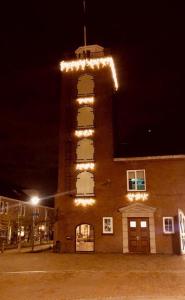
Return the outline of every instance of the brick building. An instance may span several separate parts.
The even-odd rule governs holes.
[[[14,248],[20,246],[25,247],[30,245],[34,242],[38,244],[50,242],[53,238],[53,228],[55,220],[55,214],[54,209],[49,207],[40,205],[34,206],[27,202],[10,198],[8,197],[0,196],[0,244],[4,243],[4,248]]]
[[[185,209],[185,155],[119,158],[114,156],[113,147],[112,112],[112,96],[118,88],[118,84],[115,65],[112,56],[105,56],[104,49],[97,45],[80,47],[76,51],[76,61],[61,61],[62,80],[61,121],[60,150],[58,192],[61,196],[56,197],[55,207],[61,212],[55,230],[55,239],[61,242],[61,248],[63,252],[106,252],[129,253],[183,253],[185,246],[185,221],[183,213]]]

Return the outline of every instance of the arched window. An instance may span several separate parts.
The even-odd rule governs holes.
[[[93,161],[94,157],[94,149],[93,140],[85,138],[82,139],[78,141],[76,151],[77,161]]]
[[[78,174],[76,184],[77,196],[87,196],[94,195],[94,177],[93,173],[85,171],[82,172]]]
[[[93,127],[94,123],[94,116],[93,109],[92,107],[84,106],[86,107],[82,107],[78,109],[77,122],[77,124],[78,128],[89,127]]]
[[[78,80],[77,88],[78,92],[78,96],[88,95],[90,94],[94,94],[94,83],[93,76],[86,74],[82,75],[81,75]]]
[[[83,251],[87,252],[94,251],[94,229],[92,225],[88,224],[82,224],[76,227],[76,251]]]

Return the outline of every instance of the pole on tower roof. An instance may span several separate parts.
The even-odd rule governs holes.
[[[87,1],[83,0],[83,4],[84,18],[84,46],[88,45],[87,44],[87,38],[86,23],[86,2]]]

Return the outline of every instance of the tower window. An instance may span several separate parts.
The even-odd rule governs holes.
[[[77,124],[78,128],[91,127],[93,127],[94,123],[94,116],[93,109],[94,108],[90,107],[84,106],[86,107],[82,107],[78,109]]]
[[[78,92],[78,96],[90,95],[94,94],[94,81],[93,76],[86,74],[82,75],[81,75],[78,80],[77,88]]]
[[[80,173],[79,173],[77,177],[76,185],[77,195],[80,196],[89,196],[94,195],[94,177],[93,173],[85,171]]]
[[[86,138],[82,138],[84,139],[80,139],[77,144],[76,154],[77,158],[77,161],[93,161],[94,157],[94,149],[93,140]]]

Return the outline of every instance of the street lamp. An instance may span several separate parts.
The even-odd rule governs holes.
[[[38,204],[40,202],[40,198],[37,196],[32,196],[30,200],[32,205],[34,206]]]
[[[34,240],[35,224],[35,218],[37,214],[35,207],[33,207],[32,212],[32,237],[31,242],[32,240],[32,253],[34,249]],[[30,200],[31,204],[34,206],[38,205],[38,204],[40,200],[41,199],[37,196],[32,196]]]

